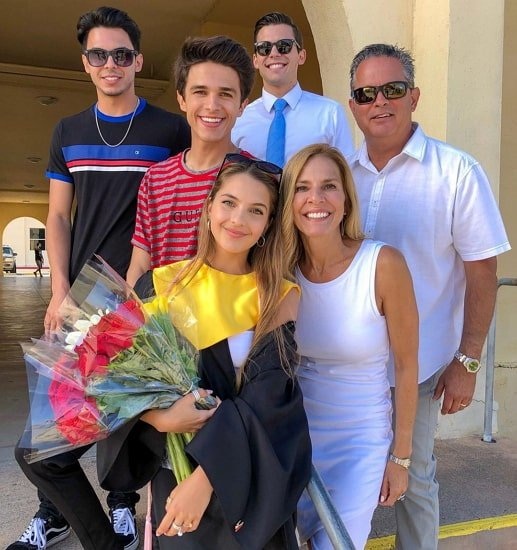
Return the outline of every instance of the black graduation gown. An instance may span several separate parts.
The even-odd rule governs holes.
[[[299,386],[281,367],[278,347],[272,334],[268,334],[250,356],[246,370],[246,379],[238,392],[235,388],[235,373],[226,339],[200,352],[199,367],[200,387],[212,389],[222,402],[215,414],[185,449],[194,463],[202,466],[214,489],[214,495],[198,529],[181,537],[160,537],[160,549],[215,549],[228,550],[297,549],[294,515],[297,502],[310,477],[311,449],[308,428]],[[164,451],[164,436],[145,423],[138,420],[116,432],[107,440],[109,451],[102,453],[104,460],[98,462],[100,484],[106,489],[131,490],[141,487],[159,471]],[[157,523],[163,518],[166,498],[175,484],[173,476],[167,473],[168,482],[164,482],[163,470],[159,475],[160,484],[152,489]],[[294,363],[294,322],[281,326]]]

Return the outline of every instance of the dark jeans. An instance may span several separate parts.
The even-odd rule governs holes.
[[[116,539],[110,522],[96,494],[87,477],[82,469],[78,460],[91,446],[87,446],[30,464],[25,461],[24,456],[25,449],[20,448],[18,443],[15,449],[15,457],[20,467],[28,479],[37,487],[40,500],[40,512],[51,514],[58,517],[63,516],[72,527],[85,550],[122,550],[123,546]],[[110,492],[107,498],[108,506],[123,503],[132,508],[140,498],[137,493],[130,493]]]

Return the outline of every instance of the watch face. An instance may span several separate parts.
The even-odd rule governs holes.
[[[475,373],[479,370],[480,366],[480,362],[476,360],[471,360],[467,362],[466,362],[465,366],[469,372]]]

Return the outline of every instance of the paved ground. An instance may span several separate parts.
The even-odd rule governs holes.
[[[43,317],[49,297],[49,279],[22,276],[0,278],[0,370],[2,377],[0,410],[0,550],[16,539],[23,531],[37,506],[36,492],[20,472],[13,458],[13,447],[24,426],[27,410],[25,372],[19,343],[39,335]],[[441,485],[441,525],[445,526],[484,518],[503,517],[517,513],[517,441],[501,438],[494,444],[483,443],[478,436],[437,442],[436,451],[439,466],[438,475]],[[489,525],[479,533],[445,538],[440,541],[440,550],[517,550],[517,527],[494,530]],[[392,546],[384,537],[394,532],[393,510],[379,509],[375,515],[370,548],[387,549]],[[89,451],[83,459],[83,466],[96,487],[94,452]],[[81,546],[73,533],[70,538],[55,546],[56,550],[80,550]],[[141,528],[145,512],[145,494],[137,510]],[[105,493],[99,489],[99,496],[104,503]],[[456,534],[463,532],[455,527],[451,531]]]

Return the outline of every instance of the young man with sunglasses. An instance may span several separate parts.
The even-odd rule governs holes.
[[[139,190],[136,226],[132,242],[133,252],[127,276],[128,283],[134,285],[140,277],[150,269],[192,257],[197,251],[197,228],[203,204],[211,189],[226,154],[239,152],[239,148],[232,143],[231,132],[236,120],[242,114],[254,81],[254,70],[250,57],[242,45],[225,36],[187,39],[183,45],[174,67],[178,103],[191,127],[191,148],[150,168],[143,179]]]
[[[82,49],[84,70],[90,75],[97,92],[97,103],[79,114],[61,120],[54,131],[47,174],[50,180],[49,212],[47,220],[47,237],[49,260],[52,273],[52,296],[45,318],[45,330],[49,333],[59,325],[58,309],[83,265],[95,253],[101,255],[120,275],[125,276],[131,253],[131,238],[135,221],[137,192],[143,175],[149,166],[183,150],[190,142],[188,126],[183,118],[152,106],[135,94],[135,75],[142,70],[143,57],[140,51],[140,31],[136,23],[124,12],[114,8],[103,7],[81,15],[77,25],[77,37]],[[40,508],[23,535],[8,550],[43,550],[68,536],[72,526],[84,548],[89,550],[136,549],[139,540],[134,521],[135,505],[139,497],[136,493],[111,492],[108,496],[109,520],[77,459],[87,451],[87,447],[28,465],[24,459],[24,450],[17,447],[15,452],[17,460],[25,474],[38,488]],[[102,441],[96,449],[100,461],[107,443]]]
[[[447,144],[426,136],[421,127],[411,120],[421,94],[414,82],[414,62],[410,53],[401,47],[384,44],[371,44],[355,55],[350,68],[351,99],[349,104],[356,121],[365,136],[363,146],[348,159],[355,180],[362,213],[363,227],[366,236],[383,241],[399,249],[404,255],[412,274],[420,319],[419,374],[419,400],[413,436],[412,456],[390,457],[399,467],[408,469],[409,485],[405,497],[395,504],[397,523],[396,548],[406,550],[437,550],[439,528],[438,484],[435,478],[436,464],[433,449],[439,409],[443,415],[466,411],[472,401],[484,342],[493,313],[496,295],[496,256],[510,249],[500,214],[485,173],[477,161],[467,154]],[[393,386],[393,368],[390,364],[389,375]]]
[[[326,97],[302,90],[298,82],[298,68],[306,62],[306,51],[303,47],[303,39],[299,29],[288,15],[276,12],[265,14],[256,22],[254,32],[254,48],[253,63],[263,79],[263,88],[261,97],[247,106],[232,132],[233,143],[249,151],[256,157],[274,161],[283,166],[295,152],[307,145],[320,142],[327,143],[338,148],[344,154],[352,153],[354,149],[350,128],[343,109],[340,104]],[[285,144],[277,146],[284,148],[279,157],[271,149],[271,141],[268,149],[268,136],[279,104],[285,121]]]

